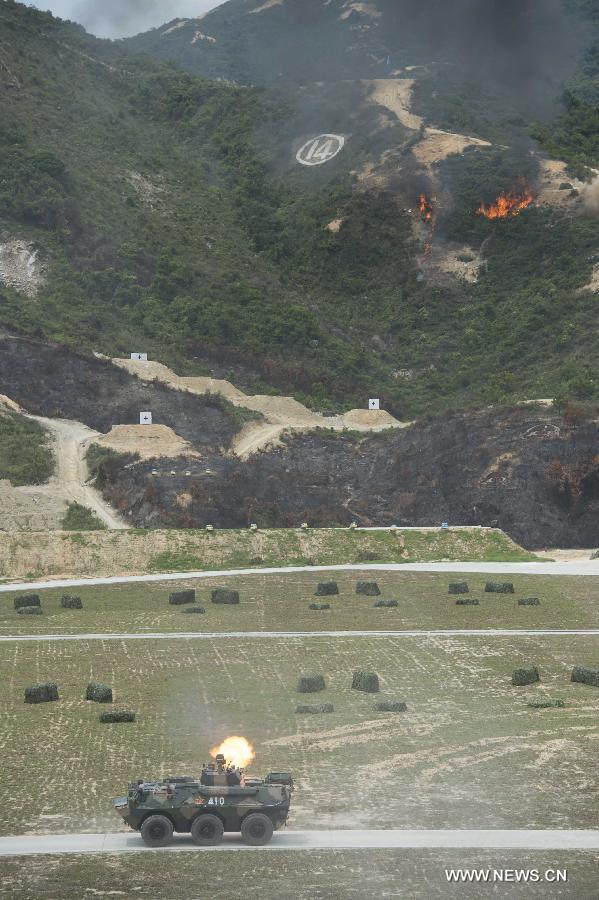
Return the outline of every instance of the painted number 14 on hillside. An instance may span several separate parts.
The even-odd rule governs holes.
[[[329,134],[325,134],[311,139],[299,149],[295,157],[299,163],[306,166],[316,166],[321,165],[333,159],[343,148],[345,144],[345,138],[341,135]]]

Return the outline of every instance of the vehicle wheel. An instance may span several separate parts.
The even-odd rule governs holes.
[[[191,828],[191,836],[194,843],[200,846],[215,846],[221,843],[223,839],[224,829],[223,823],[217,816],[209,814],[204,814],[197,817],[193,822]]]
[[[165,846],[171,843],[173,836],[173,823],[165,816],[156,814],[148,817],[143,823],[141,829],[141,835],[145,844],[150,847],[158,847]]]
[[[261,813],[252,813],[245,818],[242,823],[241,832],[243,841],[247,844],[257,846],[263,845],[268,843],[272,837],[273,833],[273,824],[269,817]]]

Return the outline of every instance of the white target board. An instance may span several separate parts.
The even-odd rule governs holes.
[[[140,425],[153,425],[153,419],[152,412],[148,411],[140,412]]]
[[[341,151],[345,144],[345,137],[341,135],[331,134],[325,134],[312,138],[304,144],[296,154],[296,158],[299,163],[305,166],[317,166],[325,164],[335,158]]]
[[[131,360],[148,362],[148,354],[146,353],[131,353]]]
[[[378,399],[369,399],[369,410],[380,410],[380,400]]]

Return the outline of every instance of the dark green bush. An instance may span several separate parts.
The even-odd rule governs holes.
[[[297,706],[295,712],[298,714],[313,714],[330,713],[334,712],[334,705],[330,703],[326,703],[318,705],[301,704]]]
[[[321,611],[328,610],[332,609],[329,603],[312,603],[308,606],[310,610]]]
[[[62,521],[62,528],[66,531],[101,531],[108,528],[92,510],[76,502],[72,502],[68,506],[67,512]]]
[[[514,588],[513,583],[503,582],[505,583],[486,582],[485,592],[498,593],[504,594],[507,593],[514,593]]]
[[[374,602],[373,607],[376,608],[394,608],[398,607],[398,601],[394,599],[379,599]]]
[[[520,667],[514,670],[512,677],[512,685],[521,686],[533,684],[540,681],[540,676],[538,668],[532,665]]]
[[[57,683],[42,683],[25,688],[25,703],[35,704],[55,701],[59,701],[58,688]]]
[[[325,690],[325,680],[323,675],[317,674],[309,674],[300,676],[297,687],[297,692],[302,693],[315,693]]]
[[[183,614],[205,614],[205,608],[201,606],[196,606],[194,607],[187,608],[183,610]]]
[[[527,706],[533,708],[537,709],[554,708],[564,708],[566,704],[564,700],[560,699],[535,699],[527,703]]]
[[[332,581],[330,582],[319,583],[315,592],[315,596],[331,596],[339,594],[337,582]]]
[[[86,700],[101,703],[113,703],[113,695],[112,688],[100,683],[93,682],[88,685],[86,692]]]
[[[471,598],[461,598],[456,601],[456,605],[463,606],[476,606],[480,605],[479,599]]]
[[[407,704],[402,701],[390,701],[381,701],[375,705],[375,710],[383,712],[403,712],[407,711]]]
[[[61,607],[69,609],[76,609],[81,610],[83,607],[82,601],[80,597],[76,596],[63,595],[61,599]]]
[[[464,594],[469,593],[469,585],[465,582],[460,582],[456,583],[449,583],[448,593],[451,595]]]
[[[15,610],[31,607],[41,607],[41,601],[39,595],[35,594],[27,594],[14,598],[14,606]]]
[[[371,596],[379,596],[381,592],[377,583],[375,582],[357,582],[356,593],[360,595]]]
[[[239,592],[235,590],[218,589],[213,591],[212,590],[211,602],[215,604],[233,605],[237,605],[240,603]]]
[[[39,607],[26,607],[20,608],[17,612],[21,615],[29,615],[38,616],[43,615],[43,610]]]
[[[542,604],[539,598],[524,598],[518,600],[518,606],[538,606]]]
[[[369,693],[377,693],[380,689],[378,676],[375,672],[357,671],[353,673],[352,689]]]
[[[599,686],[599,669],[578,666],[573,669],[571,680],[572,682],[585,684],[593,686]]]
[[[196,599],[196,591],[193,589],[175,592],[174,592],[169,595],[169,605],[184,605],[194,603]]]
[[[102,712],[98,720],[102,723],[130,723],[135,722],[136,717],[136,713],[128,711],[113,711],[109,712]]]

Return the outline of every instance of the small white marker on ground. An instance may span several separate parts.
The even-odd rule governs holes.
[[[370,399],[369,402],[369,410],[380,410],[380,400],[378,399]]]
[[[148,354],[146,353],[131,353],[131,360],[147,362],[148,360]]]
[[[152,412],[148,411],[140,412],[140,425],[153,425],[153,419]]]

